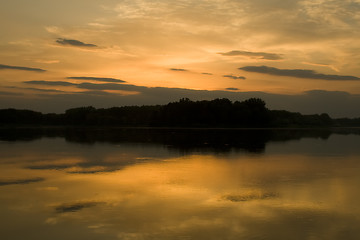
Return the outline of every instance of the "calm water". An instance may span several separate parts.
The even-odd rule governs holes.
[[[0,239],[100,240],[194,239],[198,240],[221,239],[310,239],[360,239],[360,132],[340,131],[333,133],[328,131],[290,130],[269,131],[243,130],[169,130],[101,129],[93,130],[81,129],[25,130],[1,129],[0,137]]]

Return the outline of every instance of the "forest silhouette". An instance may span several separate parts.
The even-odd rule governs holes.
[[[7,126],[11,125],[64,126],[110,126],[133,127],[180,127],[203,128],[258,128],[281,127],[321,127],[344,126],[360,126],[360,118],[350,119],[346,118],[338,119],[331,119],[327,113],[306,115],[296,112],[291,112],[283,110],[269,110],[263,100],[258,98],[251,98],[244,101],[237,101],[233,102],[226,98],[210,100],[192,101],[186,97],[176,102],[172,102],[165,105],[139,106],[127,106],[97,109],[91,106],[74,108],[66,110],[65,113],[58,114],[54,113],[49,113],[45,114],[31,110],[3,109],[0,110],[0,125]]]

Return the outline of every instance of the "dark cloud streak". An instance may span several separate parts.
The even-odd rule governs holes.
[[[245,71],[266,74],[270,75],[283,76],[293,77],[300,78],[321,79],[322,80],[360,80],[360,78],[354,76],[332,75],[322,74],[317,72],[313,70],[299,69],[279,69],[274,67],[262,66],[245,66],[238,69]]]
[[[170,68],[171,71],[180,71],[185,72],[183,71],[188,71],[188,70],[180,68]]]
[[[280,60],[284,58],[279,54],[262,52],[253,52],[245,51],[233,50],[233,51],[222,53],[218,53],[224,56],[241,56],[254,57],[262,59],[271,60]]]
[[[64,45],[68,45],[78,47],[93,48],[98,47],[98,46],[94,44],[90,44],[86,43],[76,40],[72,39],[59,38],[55,41],[59,44]]]
[[[25,81],[22,83],[31,84],[38,85],[55,86],[77,86],[77,84],[69,82],[63,81],[46,81],[40,80],[38,81]]]
[[[78,80],[89,80],[103,82],[120,83],[122,83],[127,82],[119,79],[109,78],[90,77],[67,77],[67,79]]]
[[[94,90],[92,91],[86,91],[78,92],[78,94],[90,95],[101,96],[115,96],[119,94],[117,94],[111,93],[100,90]]]
[[[77,88],[89,90],[115,90],[134,91],[144,91],[149,88],[145,87],[126,84],[107,83],[100,84],[97,84],[86,82],[84,83],[77,84]]]
[[[22,93],[12,92],[0,91],[0,95],[9,96],[21,96],[24,94]]]
[[[13,66],[0,64],[0,70],[3,69],[17,70],[26,71],[41,72],[45,72],[46,70],[38,68],[23,67],[21,66]]]
[[[23,179],[9,180],[3,180],[1,181],[0,179],[0,186],[11,185],[26,184],[40,182],[46,180],[43,178],[40,177],[36,178]]]
[[[228,78],[230,78],[236,80],[240,79],[244,80],[247,78],[243,76],[239,76],[227,75],[223,75],[223,77]]]
[[[33,88],[24,88],[12,86],[8,86],[5,88],[12,89],[27,90],[37,91],[42,92],[46,92],[61,93],[65,93],[65,91],[57,90],[53,89],[49,89]]]

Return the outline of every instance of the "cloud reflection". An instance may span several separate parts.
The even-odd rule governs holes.
[[[35,231],[31,227],[31,232],[40,240],[49,238],[40,234],[50,229],[56,240],[64,239],[64,228],[73,236],[76,232],[79,239],[88,239],[95,235],[94,240],[122,238],[147,239],[178,239],[181,235],[191,239],[207,240],[230,239],[287,239],[304,240],[316,236],[320,239],[346,239],[355,240],[360,236],[357,204],[360,198],[358,187],[359,151],[351,153],[342,147],[351,145],[355,150],[359,135],[333,135],[327,140],[311,137],[296,141],[289,141],[284,144],[279,140],[271,143],[263,154],[257,154],[235,151],[228,153],[199,152],[175,157],[172,152],[165,152],[161,162],[150,158],[164,149],[155,145],[137,144],[135,149],[129,142],[102,142],[91,145],[78,144],[62,141],[55,137],[32,142],[6,143],[0,144],[8,152],[0,151],[2,161],[0,171],[8,172],[16,167],[18,175],[39,172],[46,177],[48,186],[15,186],[1,189],[5,194],[1,195],[0,202],[3,207],[2,215],[4,219],[2,233],[12,237],[14,227],[23,229],[32,224],[38,226]],[[67,169],[55,171],[51,169],[24,169],[24,161],[14,153],[21,150],[22,155],[28,156],[33,163],[48,165],[51,161],[57,164],[80,165],[86,163],[90,166],[123,163],[139,160],[142,164],[130,164],[120,170],[109,173],[90,175],[69,174]],[[342,149],[342,154],[334,156],[325,155],[322,151],[311,154],[310,150],[321,145],[335,150]],[[25,233],[18,233],[14,239],[24,239]],[[19,220],[17,213],[22,213],[23,218]]]
[[[101,203],[99,202],[95,202],[89,201],[87,202],[67,203],[61,204],[55,207],[55,211],[58,213],[76,212],[81,210],[85,208],[88,208],[93,207]]]
[[[223,196],[223,199],[226,200],[233,202],[242,202],[254,200],[264,200],[276,198],[278,197],[278,194],[274,192],[267,192],[263,193],[253,193],[247,194],[231,195],[227,195]]]

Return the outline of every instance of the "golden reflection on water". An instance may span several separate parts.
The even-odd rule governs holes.
[[[0,235],[4,239],[138,239],[357,239],[360,235],[360,211],[358,205],[360,198],[360,163],[357,155],[343,156],[307,156],[300,154],[243,154],[217,155],[203,154],[155,159],[138,157],[139,164],[125,165],[115,171],[101,171],[108,168],[100,164],[84,167],[80,165],[88,160],[83,156],[52,156],[48,159],[40,153],[37,157],[34,151],[30,157],[18,156],[20,158],[2,159],[0,171],[1,176],[0,189],[1,228]],[[116,157],[123,159],[127,154],[118,154],[104,156],[105,162],[116,162]]]

